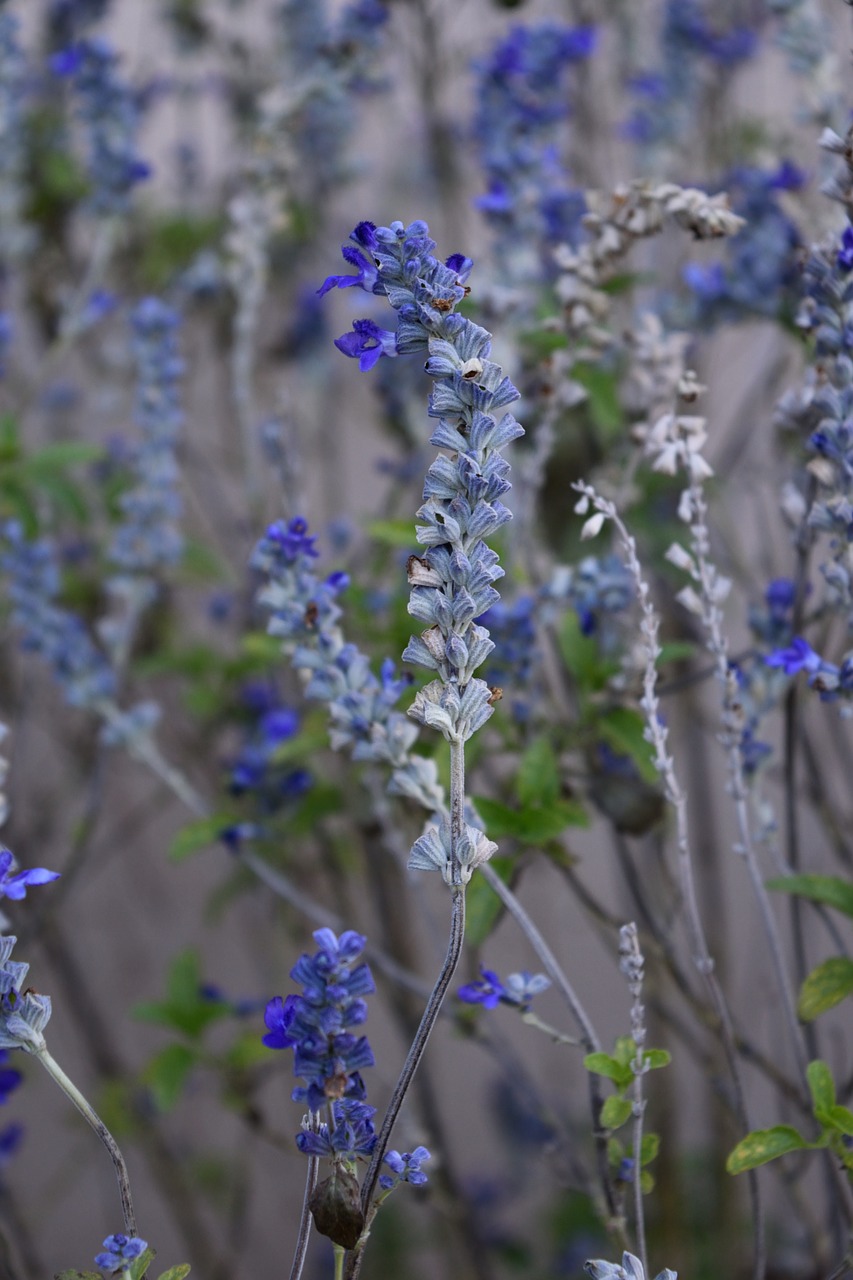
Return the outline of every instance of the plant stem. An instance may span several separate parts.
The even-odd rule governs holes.
[[[308,1169],[296,1245],[289,1280],[299,1280],[303,1269],[309,1241],[312,1221],[309,1204],[317,1184],[319,1173],[319,1156],[308,1156]],[[335,1273],[338,1277],[338,1247],[335,1245]],[[317,1114],[312,1117],[316,1128],[319,1122]]]
[[[118,1146],[109,1130],[85,1098],[51,1055],[47,1049],[36,1050],[34,1054],[93,1129],[108,1151],[115,1167],[121,1201],[124,1226],[126,1233],[131,1236],[137,1236],[137,1224],[132,1202],[128,1172],[124,1159]]]

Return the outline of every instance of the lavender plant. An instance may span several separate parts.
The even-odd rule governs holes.
[[[845,771],[850,748],[849,324],[851,165],[839,66],[846,14],[831,2],[589,6],[519,15],[496,0],[441,13],[434,5],[237,5],[168,0],[129,58],[120,10],[101,0],[53,0],[39,12],[0,2],[0,502],[3,668],[0,698],[13,743],[9,845],[0,850],[0,1095],[12,1122],[0,1132],[0,1269],[33,1280],[82,1260],[129,1280],[154,1274],[152,1240],[219,1280],[290,1264],[293,1279],[323,1264],[343,1275],[568,1276],[643,1280],[658,1257],[684,1274],[835,1276],[850,1266],[852,1085],[846,1061],[852,857]],[[475,291],[468,257],[438,258],[425,221],[356,224],[338,273],[316,288],[332,226],[369,193],[371,205],[416,202],[455,241],[492,246]],[[40,1061],[105,1144],[121,1191],[91,1183],[111,1170],[87,1135],[54,1127],[17,1050]],[[327,363],[327,315],[348,315],[335,347],[360,365]],[[767,110],[758,93],[768,73],[796,76]],[[126,404],[139,438],[116,443]],[[513,494],[504,449],[519,443]]]

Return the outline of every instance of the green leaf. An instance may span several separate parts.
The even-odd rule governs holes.
[[[772,879],[767,882],[767,888],[793,893],[838,909],[853,918],[853,882],[834,877],[815,874],[803,874]]]
[[[191,538],[185,541],[181,561],[181,567],[186,575],[194,581],[203,583],[227,581],[226,570],[221,560],[206,543]]]
[[[807,1078],[815,1111],[827,1111],[835,1105],[836,1099],[835,1087],[831,1072],[826,1063],[820,1060],[810,1062],[807,1068]]]
[[[570,376],[587,390],[589,410],[594,423],[606,434],[610,435],[619,430],[623,423],[623,413],[619,399],[617,373],[594,364],[580,361],[573,365]]]
[[[648,1132],[643,1135],[641,1143],[641,1156],[640,1158],[641,1166],[648,1164],[656,1158],[658,1154],[660,1145],[660,1139],[659,1135],[653,1132]]]
[[[48,445],[26,458],[23,465],[25,470],[32,472],[51,470],[63,470],[71,466],[89,464],[103,458],[105,454],[104,446],[78,441],[64,441]]]
[[[662,644],[660,652],[656,661],[656,667],[661,668],[672,662],[682,661],[691,659],[697,653],[697,645],[687,641],[673,641]]]
[[[6,413],[0,415],[0,463],[6,464],[16,461],[20,455],[20,441],[17,421],[12,414]]]
[[[174,1044],[169,1046],[151,1060],[142,1073],[142,1077],[151,1089],[157,1106],[161,1111],[166,1112],[172,1109],[180,1096],[189,1073],[198,1060],[198,1056],[194,1050],[182,1044]]]
[[[769,1129],[754,1131],[741,1140],[730,1154],[726,1163],[726,1169],[731,1174],[737,1174],[757,1167],[792,1151],[808,1149],[810,1144],[806,1142],[796,1130],[790,1126],[780,1125]]]
[[[616,663],[601,658],[597,641],[594,637],[583,635],[577,615],[574,610],[568,610],[560,621],[558,635],[560,651],[567,668],[577,682],[582,692],[590,692],[603,689],[609,679],[618,669]]]
[[[218,842],[220,832],[236,821],[234,814],[219,813],[212,816],[194,821],[183,827],[176,835],[170,844],[168,856],[172,861],[179,862],[202,849],[214,845]]]
[[[669,1051],[657,1049],[651,1049],[643,1053],[643,1060],[649,1069],[658,1069],[668,1066],[671,1062],[671,1055]]]
[[[178,1030],[192,1039],[197,1039],[209,1024],[227,1016],[228,1010],[226,1004],[206,999],[201,995],[201,978],[197,953],[191,949],[177,955],[170,969],[167,982],[167,999],[159,1003],[151,1002],[137,1005],[133,1012],[137,1018]]]
[[[566,334],[550,329],[538,329],[520,334],[520,340],[535,359],[545,359],[556,351],[567,348],[568,338]]]
[[[848,1136],[853,1136],[853,1112],[845,1106],[838,1105],[834,1105],[828,1109],[828,1117],[833,1127]]]
[[[604,713],[596,722],[596,727],[601,736],[612,749],[631,758],[645,782],[653,784],[659,782],[659,776],[653,762],[653,752],[651,746],[644,740],[645,721],[640,713],[630,708],[614,707]]]
[[[50,498],[57,511],[62,511],[75,521],[85,522],[88,512],[87,505],[78,487],[60,472],[46,471],[31,476],[31,485]]]
[[[149,1246],[141,1255],[130,1263],[128,1269],[132,1280],[141,1280],[144,1275],[156,1256],[156,1251]]]
[[[162,1273],[158,1280],[184,1280],[184,1277],[189,1274],[191,1268],[190,1264],[181,1264],[169,1269],[168,1271]]]
[[[560,773],[557,757],[548,739],[543,736],[534,741],[527,749],[522,757],[516,781],[518,800],[523,807],[547,807],[560,798]]]
[[[605,1101],[602,1107],[600,1117],[602,1126],[607,1129],[614,1130],[620,1128],[632,1115],[632,1103],[630,1099],[615,1095],[611,1095]]]
[[[529,844],[539,845],[557,837],[569,826],[588,826],[588,818],[581,803],[559,799],[548,806],[515,810],[494,800],[484,797],[476,797],[473,802],[486,826],[486,832],[491,839],[513,838]]]
[[[853,961],[846,957],[831,957],[813,970],[806,978],[802,986],[798,1003],[798,1012],[801,1019],[811,1021],[853,993]]]
[[[631,1069],[613,1057],[602,1052],[595,1052],[584,1057],[583,1064],[588,1071],[611,1080],[621,1089],[627,1088],[634,1078]]]
[[[408,520],[376,520],[367,523],[367,531],[370,538],[379,543],[394,548],[399,548],[411,550],[416,546],[416,539],[412,523]]]
[[[483,876],[475,875],[466,889],[466,938],[470,946],[477,948],[482,945],[489,936],[504,910],[501,900],[490,886]],[[495,856],[488,863],[504,883],[509,883],[511,872],[518,861],[513,858]]]

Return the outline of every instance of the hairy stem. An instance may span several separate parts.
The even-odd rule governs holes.
[[[126,1233],[131,1236],[137,1236],[137,1224],[132,1202],[128,1171],[120,1149],[106,1126],[82,1094],[65,1073],[46,1048],[42,1048],[34,1054],[99,1137],[111,1157],[116,1173],[121,1201],[124,1226]]]

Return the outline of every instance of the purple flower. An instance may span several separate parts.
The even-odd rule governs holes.
[[[3,849],[0,853],[0,897],[4,896],[12,900],[20,900],[26,898],[26,890],[28,886],[48,883],[58,878],[60,874],[43,868],[32,868],[14,875],[15,863],[12,853],[7,849]]]
[[[355,249],[349,246],[342,246],[342,255],[347,263],[356,268],[357,276],[335,275],[327,277],[316,293],[322,296],[335,287],[342,288],[357,286],[369,293],[383,294],[385,290],[379,279],[379,271],[373,256],[378,244],[375,237],[375,225],[367,220],[356,225],[350,237],[359,247]]]
[[[765,659],[767,665],[773,667],[780,667],[784,669],[786,675],[794,675],[803,670],[813,674],[818,671],[821,665],[821,659],[802,637],[795,637],[787,648],[780,649],[770,653]]]
[[[96,1256],[95,1261],[96,1265],[103,1269],[112,1272],[124,1270],[127,1262],[140,1256],[147,1247],[147,1242],[138,1237],[129,1237],[122,1233],[108,1236],[103,1243],[105,1252]]]
[[[383,1160],[393,1171],[394,1177],[386,1174],[380,1175],[379,1181],[384,1190],[389,1190],[399,1183],[404,1181],[414,1185],[425,1185],[428,1181],[427,1175],[421,1171],[420,1165],[431,1158],[431,1153],[424,1146],[418,1146],[412,1153],[401,1153],[395,1150],[388,1151]]]
[[[843,233],[841,243],[841,247],[838,252],[836,262],[839,270],[850,271],[853,267],[853,228],[848,224]]]
[[[527,971],[510,974],[504,984],[497,973],[481,966],[482,979],[464,986],[456,993],[463,1002],[482,1005],[488,1009],[495,1008],[499,1002],[526,1010],[534,996],[542,992],[550,985],[550,981],[542,974],[531,974]]]
[[[268,1002],[265,1009],[264,1020],[269,1033],[263,1036],[263,1043],[268,1047],[274,1049],[282,1049],[291,1047],[297,1042],[289,1033],[300,997],[290,994],[285,1001],[280,997],[275,997]]]
[[[362,1068],[374,1065],[374,1056],[366,1037],[353,1035],[348,1029],[364,1022],[367,1017],[367,1005],[362,997],[376,990],[369,968],[364,962],[353,968],[352,963],[364,948],[365,938],[354,931],[346,931],[338,938],[330,928],[316,930],[313,936],[319,949],[313,956],[303,954],[291,971],[291,977],[302,984],[304,994],[272,999],[266,1006],[265,1021],[269,1033],[262,1040],[269,1048],[294,1048],[294,1074],[307,1082],[307,1087],[298,1087],[292,1092],[294,1100],[306,1103],[311,1112],[320,1112],[330,1100],[351,1099],[362,1102],[365,1092],[360,1073]]]
[[[280,521],[273,523],[267,530],[266,541],[274,546],[287,563],[292,563],[302,556],[318,557],[319,553],[315,547],[316,537],[307,534],[308,526],[307,521],[301,517],[295,517],[286,524]]]
[[[354,320],[352,331],[336,339],[334,345],[344,354],[352,358],[359,358],[360,371],[367,371],[376,365],[382,356],[394,357],[398,355],[395,332],[383,329],[369,319]]]
[[[482,978],[460,988],[457,994],[459,999],[466,1003],[481,1004],[487,1009],[493,1009],[508,994],[496,972],[487,969],[481,966]]]

